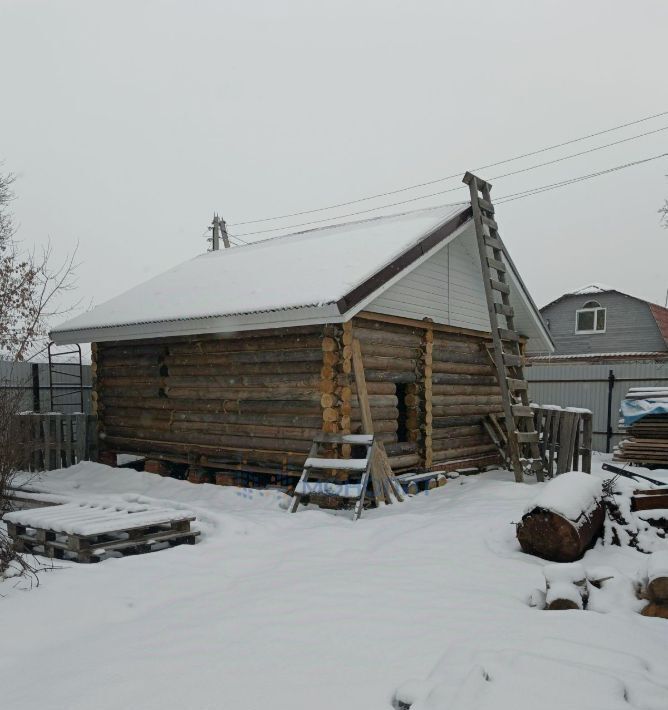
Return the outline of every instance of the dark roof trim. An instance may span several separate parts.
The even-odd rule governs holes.
[[[424,238],[417,244],[399,256],[361,284],[356,287],[340,299],[337,303],[338,310],[342,314],[346,313],[394,277],[451,235],[468,221],[472,219],[472,209],[469,207],[450,219]]]

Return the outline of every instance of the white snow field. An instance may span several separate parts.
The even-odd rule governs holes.
[[[84,566],[60,561],[57,569],[41,574],[39,587],[27,592],[11,577],[0,584],[0,709],[27,710],[390,710],[394,697],[418,710],[664,710],[668,707],[668,620],[641,617],[631,583],[647,574],[647,556],[631,549],[596,546],[581,562],[587,571],[600,567],[617,575],[600,590],[593,589],[587,611],[544,611],[528,606],[536,588],[544,589],[543,561],[521,553],[512,526],[541,485],[514,484],[511,473],[499,471],[449,481],[447,485],[401,504],[365,512],[360,521],[314,509],[288,514],[283,494],[194,484],[88,463],[42,475],[39,489],[73,500],[143,503],[195,511],[202,534],[199,544]]]

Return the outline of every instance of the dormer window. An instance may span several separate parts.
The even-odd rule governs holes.
[[[576,311],[576,327],[575,332],[579,334],[604,333],[606,329],[606,310],[597,301],[587,301],[582,308]]]

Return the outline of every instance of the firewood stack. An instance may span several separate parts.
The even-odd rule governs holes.
[[[626,428],[627,438],[620,443],[614,453],[614,460],[638,465],[654,467],[668,467],[668,414],[660,413],[648,413]],[[668,408],[668,388],[646,388],[642,389],[634,388],[627,393],[625,401],[638,405],[642,403],[660,403],[664,401]]]

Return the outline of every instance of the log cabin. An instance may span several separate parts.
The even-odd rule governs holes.
[[[351,365],[352,339],[360,342],[375,433],[384,443],[393,471],[479,469],[499,463],[499,453],[481,423],[489,413],[502,413],[500,390],[490,352],[490,323],[470,204],[330,226],[202,254],[55,328],[50,335],[57,344],[92,342],[93,402],[98,424],[101,461],[110,462],[118,453],[146,457],[146,470],[175,475],[204,470],[219,483],[254,485],[288,485],[299,475],[315,433],[355,433],[360,430],[360,411]],[[527,351],[550,352],[554,347],[538,310],[504,246],[515,321]]]

